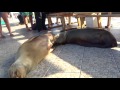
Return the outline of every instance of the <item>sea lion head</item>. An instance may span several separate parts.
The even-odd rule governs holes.
[[[64,32],[60,32],[56,34],[54,34],[54,44],[64,44],[66,40],[66,31]]]
[[[54,42],[54,35],[52,33],[48,32],[49,33],[45,34],[53,45]]]

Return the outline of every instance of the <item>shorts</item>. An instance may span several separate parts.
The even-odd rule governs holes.
[[[21,12],[22,16],[29,16],[34,14],[31,12]]]

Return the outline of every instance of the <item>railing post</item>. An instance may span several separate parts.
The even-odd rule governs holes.
[[[108,17],[107,28],[110,28],[111,21],[111,17]],[[108,15],[111,15],[112,13],[113,12],[108,12]]]
[[[98,28],[102,28],[102,26],[101,21],[102,21],[101,17],[97,17]],[[97,13],[97,15],[101,15],[101,13]]]

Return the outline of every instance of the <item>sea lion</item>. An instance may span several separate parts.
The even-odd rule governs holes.
[[[26,76],[33,68],[34,67],[42,60],[43,60],[48,53],[49,53],[51,48],[53,44],[52,43],[53,38],[51,34],[49,33],[45,34],[41,34],[43,35],[33,37],[28,40],[21,45],[18,50],[16,54],[16,61],[10,66],[9,73],[10,78],[22,78],[26,77]]]
[[[82,46],[91,47],[106,48],[117,47],[117,42],[114,36],[109,32],[103,29],[95,29],[91,28],[88,28],[84,29],[74,29],[66,31],[63,31],[58,34],[55,35],[54,38],[55,41],[53,46],[55,46],[63,44],[77,44]]]

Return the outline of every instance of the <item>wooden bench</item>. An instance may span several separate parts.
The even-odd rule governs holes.
[[[48,27],[53,28],[54,28],[54,26],[52,26],[51,22],[52,24],[51,20],[51,16],[52,17],[60,18],[61,19],[62,27],[63,30],[65,30],[65,21],[64,17],[69,17],[73,16],[73,12],[62,12],[58,13],[54,13],[50,14],[47,15],[48,21]],[[61,26],[61,25],[57,25],[60,26]],[[69,23],[70,25],[70,22]]]
[[[52,28],[53,28],[51,25],[51,19],[50,21],[51,17],[57,17],[61,19],[62,25],[62,29],[65,30],[66,28],[65,21],[64,17],[69,17],[73,16],[73,17],[77,18],[78,28],[84,28],[85,25],[84,20],[85,22],[85,17],[97,17],[97,20],[98,28],[102,28],[101,21],[101,17],[108,17],[107,26],[105,27],[109,28],[110,26],[111,21],[111,17],[120,17],[120,14],[112,14],[112,12],[62,12],[58,13],[54,13],[50,14],[46,17],[48,17],[48,26]],[[59,26],[61,26],[60,24]]]

